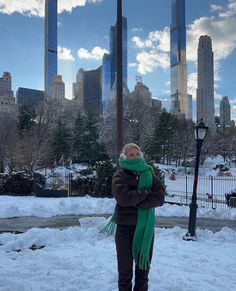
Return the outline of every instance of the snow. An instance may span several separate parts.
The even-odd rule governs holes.
[[[80,227],[72,227],[62,230],[45,228],[47,229],[33,228],[22,234],[4,233],[0,234],[0,290],[5,291],[52,290],[73,291],[77,290],[84,291],[91,291],[95,290],[110,291],[117,290],[117,270],[114,237],[98,233],[107,221],[104,217],[88,217],[80,219]],[[215,233],[208,230],[196,230],[198,238],[197,242],[185,241],[181,238],[188,230],[177,227],[169,229],[155,228],[155,240],[153,260],[150,272],[150,291],[160,290],[165,291],[175,290],[184,291],[190,290],[197,291],[213,291],[234,290],[236,282],[235,272],[236,268],[236,256],[235,252],[236,232],[226,227]],[[31,216],[51,217],[55,215],[70,214],[112,214],[115,203],[114,199],[90,198],[92,197],[54,198],[20,197],[0,196],[0,217]],[[204,209],[198,208],[198,217],[204,217],[224,219],[236,219],[234,209]],[[173,206],[166,204],[156,210],[156,216],[188,216],[190,207],[182,206]],[[34,245],[44,247],[40,249],[33,250],[29,248]]]
[[[95,198],[87,196],[83,197],[53,198],[42,198],[31,196],[14,196],[0,195],[0,218],[7,218],[25,216],[50,217],[58,215],[74,214],[77,215],[94,215],[99,214],[110,215],[113,213],[115,206],[115,199],[111,198]],[[197,217],[202,218],[223,219],[236,220],[236,208],[217,208],[215,209],[198,207],[197,213]],[[166,217],[170,216],[185,217],[189,216],[189,206],[181,206],[165,204],[161,207],[155,209],[156,216],[162,216]]]
[[[117,291],[117,267],[114,237],[103,234],[98,231],[109,221],[103,216],[112,214],[115,206],[115,199],[84,197],[52,198],[27,197],[0,195],[0,218],[7,218],[25,216],[49,217],[68,214],[94,215],[96,217],[88,217],[82,218],[77,222],[81,226],[71,227],[62,230],[46,228],[32,228],[23,234],[5,233],[0,234],[0,291],[50,291],[54,290],[61,291]],[[197,241],[186,241],[182,239],[188,230],[179,227],[169,228],[155,228],[155,239],[153,256],[149,278],[149,291],[213,291],[235,290],[236,282],[236,231],[225,227],[215,233],[207,229],[196,229]],[[197,212],[197,217],[236,220],[236,209],[220,208],[215,209],[198,207]],[[165,204],[155,210],[156,216],[167,216],[189,217],[189,207]],[[173,186],[176,190],[182,183],[178,176],[176,181],[167,180],[168,187]],[[57,168],[57,172],[65,173],[65,169]],[[37,250],[31,250],[32,246],[38,246]],[[78,173],[82,167],[78,167]]]

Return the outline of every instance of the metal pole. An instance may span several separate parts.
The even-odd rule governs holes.
[[[198,140],[197,141],[197,145],[196,143],[197,149],[196,160],[195,169],[194,180],[193,189],[192,200],[189,207],[190,207],[189,221],[188,228],[188,233],[182,238],[185,240],[196,240],[195,231],[196,226],[196,222],[197,204],[197,190],[198,178],[199,164],[202,141]]]
[[[116,51],[116,62],[117,84],[117,89],[116,93],[117,99],[117,114],[116,118],[117,136],[117,153],[121,153],[120,152],[123,146],[123,85],[122,58],[122,26],[122,0],[117,0],[117,20]]]

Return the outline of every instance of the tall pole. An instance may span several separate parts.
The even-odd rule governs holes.
[[[117,139],[117,153],[121,153],[120,152],[123,146],[123,85],[122,58],[122,6],[122,0],[117,0],[117,27],[116,32],[117,30],[116,41],[116,62],[117,84],[116,94],[117,100],[117,114],[116,119]]]
[[[196,158],[195,169],[194,180],[193,189],[192,200],[189,207],[190,207],[189,221],[188,228],[188,232],[183,238],[186,240],[196,240],[195,232],[196,226],[196,215],[198,206],[197,203],[197,190],[198,178],[199,166],[200,154],[203,140],[197,140],[196,143],[197,152],[196,153]]]

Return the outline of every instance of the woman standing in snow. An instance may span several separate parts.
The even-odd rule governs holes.
[[[135,283],[133,291],[144,291],[148,290],[148,276],[153,248],[155,216],[154,208],[164,204],[165,189],[158,177],[154,175],[152,167],[145,162],[143,155],[138,145],[130,143],[124,146],[120,155],[119,163],[120,167],[114,175],[112,182],[112,192],[117,202],[114,217],[114,221],[117,225],[115,238],[117,254],[118,272],[118,281],[119,291],[132,291],[133,261],[135,262]]]

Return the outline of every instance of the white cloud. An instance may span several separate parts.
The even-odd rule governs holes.
[[[131,30],[133,33],[137,32],[141,32],[142,30],[142,28],[140,28],[134,27],[136,28],[132,28]]]
[[[128,67],[136,67],[137,65],[137,63],[128,63]]]
[[[0,13],[11,14],[15,12],[17,12],[23,14],[27,16],[33,16],[44,17],[44,12],[45,0],[25,0],[27,1],[19,0],[0,0]],[[72,12],[73,9],[77,7],[85,6],[87,2],[88,3],[92,3],[95,4],[104,0],[59,0],[58,3],[58,13],[67,12]]]
[[[101,60],[104,54],[104,53],[108,53],[109,52],[105,49],[100,48],[100,47],[97,46],[93,48],[91,52],[90,52],[86,49],[82,48],[78,49],[78,57],[82,59],[90,59]]]
[[[152,51],[148,51],[150,52],[144,52],[138,53],[136,57],[138,64],[138,72],[141,74],[145,74],[151,72],[153,72],[155,68],[160,67],[164,69],[167,69],[169,66],[169,58],[167,53]]]
[[[187,93],[192,95],[193,100],[196,100],[196,96],[197,80],[197,73],[192,73],[188,75],[188,80],[187,85],[188,83]]]
[[[166,27],[163,31],[153,31],[149,33],[147,39],[141,39],[141,37],[135,36],[131,39],[135,46],[139,51],[136,56],[136,59],[138,63],[138,73],[144,74],[152,72],[158,67],[165,69],[169,68],[169,28]]]
[[[59,59],[67,61],[75,61],[74,57],[72,56],[71,49],[70,49],[63,47],[58,46],[58,55]]]
[[[222,6],[221,5],[217,5],[213,4],[211,6],[211,12],[220,11],[222,10]]]
[[[236,1],[232,1],[234,2],[229,3],[227,7],[223,8],[216,16],[212,17],[202,17],[195,20],[192,24],[187,27],[187,59],[190,61],[197,61],[197,50],[199,38],[202,35],[207,35],[211,37],[215,61],[220,60],[228,57],[236,47],[236,29],[235,31],[236,23]]]

